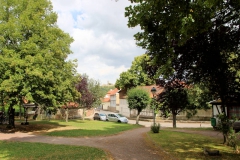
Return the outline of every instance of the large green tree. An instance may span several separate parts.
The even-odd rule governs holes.
[[[137,44],[147,50],[147,54],[151,57],[151,66],[148,73],[156,78],[160,76],[167,78],[177,79],[196,84],[201,82],[208,88],[210,93],[216,97],[220,97],[222,101],[223,109],[229,102],[240,101],[239,69],[239,59],[240,55],[239,48],[239,40],[240,30],[239,26],[240,18],[239,14],[240,10],[240,2],[236,0],[227,0],[223,1],[217,0],[180,0],[176,1],[166,0],[151,0],[147,1],[141,0],[132,0],[131,2],[135,4],[126,8],[125,15],[129,18],[128,27],[134,27],[140,25],[142,32],[135,34]]]
[[[125,90],[138,86],[142,86],[154,84],[154,80],[150,78],[147,74],[146,70],[149,59],[148,55],[145,54],[135,57],[130,68],[126,72],[122,72],[120,75],[119,80],[118,78],[114,86],[120,89],[127,89]]]
[[[129,90],[128,89],[127,95],[127,99],[129,106],[130,109],[136,109],[137,111],[137,115],[136,124],[140,123],[139,122],[139,118],[141,111],[147,107],[150,102],[150,98],[149,93],[145,90],[139,87],[135,87],[137,88],[133,88]]]
[[[239,58],[229,61],[229,57],[239,57],[239,36],[240,32],[239,27],[239,15],[240,5],[239,1],[231,1],[208,0],[201,1],[181,0],[177,1],[163,0],[156,1],[156,0],[145,1],[139,0],[130,1],[135,4],[126,8],[125,15],[129,18],[128,27],[134,27],[140,25],[142,31],[134,35],[138,45],[147,50],[147,54],[151,57],[151,63],[152,67],[147,72],[157,78],[161,75],[168,78],[174,76],[180,80],[199,82],[203,82],[210,90],[214,94],[222,99],[223,103],[230,97],[234,97],[239,100],[239,83],[236,83],[236,79],[239,79],[239,74],[234,67],[239,64]]]
[[[176,124],[177,116],[179,113],[185,111],[187,114],[187,118],[189,118],[193,116],[197,113],[197,109],[209,109],[210,105],[207,103],[211,100],[211,96],[208,91],[206,87],[205,87],[200,84],[191,85],[187,85],[185,82],[177,80],[178,79],[172,80],[161,79],[157,81],[158,85],[164,88],[164,91],[160,93],[156,96],[156,100],[161,104],[157,105],[159,110],[161,111],[163,117],[168,117],[172,116],[173,120],[173,127],[176,128]]]
[[[22,96],[29,100],[28,101],[48,107],[49,106],[56,106],[61,103],[71,100],[79,95],[74,86],[77,79],[75,67],[76,63],[73,61],[66,61],[67,56],[71,53],[70,46],[73,40],[68,34],[63,32],[57,25],[57,14],[53,12],[51,3],[47,0],[0,0],[0,75],[0,90],[2,101],[9,105],[9,113],[13,113],[13,106],[16,104],[21,104]],[[14,123],[10,123],[10,126],[14,126]]]
[[[157,95],[157,99],[160,103],[160,107],[159,109],[165,117],[166,117],[171,114],[173,119],[173,128],[176,128],[176,117],[180,112],[184,111],[190,107],[191,105],[188,97],[186,84],[178,80],[170,81],[168,81],[162,80],[162,83],[159,85],[164,87],[164,91]]]

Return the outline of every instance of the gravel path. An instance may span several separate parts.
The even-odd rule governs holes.
[[[142,127],[144,128],[135,129],[123,132],[117,135],[102,137],[92,137],[76,138],[54,137],[38,135],[16,132],[18,133],[6,134],[0,133],[0,140],[20,141],[23,142],[37,142],[55,144],[75,145],[82,146],[88,146],[93,147],[100,148],[110,153],[114,160],[157,160],[164,159],[159,153],[158,151],[147,145],[144,139],[144,133],[150,131],[150,127]]]

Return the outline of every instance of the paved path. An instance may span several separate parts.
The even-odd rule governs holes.
[[[78,138],[74,138],[54,137],[46,136],[30,134],[26,133],[16,133],[6,134],[0,133],[0,140],[20,141],[23,142],[37,142],[55,144],[75,145],[82,146],[88,146],[93,147],[100,148],[108,152],[112,155],[113,159],[120,160],[157,160],[162,159],[160,155],[159,155],[157,151],[147,146],[144,140],[143,134],[151,130],[149,129],[151,128],[145,127],[143,128],[135,129],[128,131],[122,133],[117,135],[102,137],[96,137],[90,138],[91,137]]]

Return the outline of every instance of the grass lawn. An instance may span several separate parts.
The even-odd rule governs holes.
[[[170,128],[162,130],[157,134],[150,132],[147,133],[146,138],[148,143],[162,151],[167,152],[167,159],[192,160],[213,159],[236,160],[240,159],[240,154],[236,154],[232,148],[222,144],[223,139],[201,135],[193,133],[183,133]],[[100,149],[89,147],[79,146],[57,145],[38,143],[0,141],[0,159],[6,160],[17,159],[15,160],[30,159],[81,159],[98,160],[111,159],[107,153]],[[36,131],[40,131],[41,134],[52,136],[77,137],[104,136],[116,134],[120,133],[120,132],[136,128],[143,127],[138,125],[127,124],[110,122],[82,120],[72,120],[68,122],[54,120],[49,121],[30,121],[30,125],[20,125],[20,121],[16,121],[16,131],[29,132]],[[203,147],[209,147],[220,151],[221,156],[214,157],[210,157],[203,154]],[[182,130],[192,130],[197,131],[206,130],[212,130],[212,128],[200,128],[192,129],[186,128]],[[0,127],[4,127],[2,124]]]
[[[14,129],[15,131],[24,132],[33,132],[37,131],[42,134],[50,136],[54,136],[75,137],[82,137],[101,136],[105,136],[117,134],[124,131],[129,130],[136,128],[142,127],[141,125],[129,124],[113,122],[100,121],[84,120],[71,120],[67,122],[60,120],[53,120],[49,121],[45,120],[41,121],[29,121],[29,125],[21,125],[21,121],[17,120],[15,123],[16,128]],[[7,125],[0,125],[0,129],[5,129]]]
[[[80,146],[59,145],[55,145],[39,143],[15,142],[4,141],[0,141],[0,159],[6,160],[17,159],[15,160],[32,159],[49,159],[53,160],[66,159],[100,160],[110,159],[109,154],[100,149],[90,147]],[[76,137],[95,136],[104,136],[116,134],[120,133],[120,132],[136,128],[143,127],[138,125],[127,124],[110,122],[82,120],[72,120],[68,122],[60,121],[56,120],[46,121],[30,121],[29,125],[21,125],[21,121],[16,120],[16,126],[15,131],[26,132],[38,131],[42,134],[52,136]],[[0,129],[5,129],[7,125],[0,125]]]
[[[52,124],[58,123],[58,125],[67,127],[71,127],[71,129],[58,130],[49,132],[45,132],[44,134],[50,136],[55,136],[74,137],[83,137],[100,136],[104,136],[117,134],[123,131],[141,127],[143,126],[130,124],[120,123],[111,122],[99,121],[79,120],[75,120],[73,121],[68,122],[58,121],[51,121],[46,123],[54,123]]]
[[[0,159],[3,160],[38,160],[36,159],[43,160],[62,160],[60,159],[69,160],[77,160],[75,159],[84,160],[106,160],[110,158],[108,156],[103,150],[99,149],[90,147],[78,146],[61,145],[57,145],[38,143],[16,142],[0,141]]]
[[[232,148],[224,145],[222,144],[223,140],[224,139],[217,138],[196,134],[186,133],[170,130],[160,130],[159,134],[155,134],[151,132],[150,131],[147,135],[147,140],[152,142],[155,143],[155,147],[165,151],[171,156],[175,157],[180,160],[198,160],[207,159],[205,160],[212,159],[236,160],[240,160],[240,154],[236,154]],[[212,149],[219,150],[221,155],[221,156],[210,157],[203,154],[203,147],[209,147]],[[207,129],[194,129],[197,130],[209,130]]]

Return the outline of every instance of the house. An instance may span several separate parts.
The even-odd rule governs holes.
[[[137,115],[137,111],[132,109],[130,113],[130,109],[128,108],[127,95],[127,91],[125,90],[120,90],[119,93],[119,98],[120,102],[119,107],[119,113],[127,117],[134,117]],[[189,119],[188,120],[186,116],[187,114],[186,112],[182,112],[178,115],[177,116],[177,120],[182,120],[205,121],[210,121],[211,116],[212,118],[212,113],[211,109],[207,110],[205,110],[201,109],[203,110],[198,110],[197,114]],[[154,85],[150,85],[152,86],[141,86],[141,88],[146,89],[152,99],[153,97],[151,90],[154,86],[155,87],[157,91],[156,95],[164,91],[163,87],[161,87]],[[143,110],[140,114],[140,117],[143,118],[153,118],[153,110],[148,107],[147,108]],[[156,115],[161,119],[163,119],[160,115]],[[173,119],[171,118],[173,117],[166,118],[170,120]]]
[[[227,102],[226,106],[225,106],[224,110],[226,114],[229,119],[233,119],[236,118],[237,120],[233,125],[233,129],[238,130],[240,130],[240,104],[236,102]],[[222,101],[219,98],[218,100],[214,100],[210,102],[209,102],[212,106],[212,115],[211,122],[213,127],[215,127],[219,126],[219,122],[218,115],[222,113],[223,113]]]
[[[137,110],[132,110],[130,111],[129,107],[128,109],[127,95],[127,91],[126,89],[124,90],[120,90],[119,93],[119,113],[120,113],[125,116],[128,117],[135,117],[137,114]],[[155,85],[150,85],[152,86],[140,86],[140,88],[142,88],[146,90],[149,94],[150,98],[153,98],[153,93],[152,95],[151,90],[154,86],[155,87],[157,91],[156,94],[162,93],[163,89],[162,87],[159,87]],[[152,118],[153,116],[153,110],[148,107],[146,109],[142,110],[141,114],[140,112],[140,117],[145,117]]]
[[[114,89],[109,90],[105,96],[102,100],[102,109],[104,110],[108,110],[114,112],[118,112],[119,108],[119,92],[118,94],[119,90],[116,88]]]

